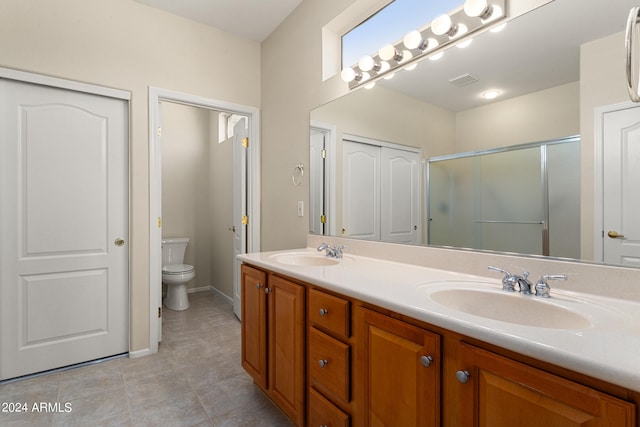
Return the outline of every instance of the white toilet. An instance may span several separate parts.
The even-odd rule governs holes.
[[[189,304],[187,290],[187,283],[195,277],[195,271],[193,266],[184,263],[184,257],[189,240],[189,238],[170,238],[162,240],[162,282],[167,285],[167,294],[164,303],[168,309],[179,311],[189,309]]]

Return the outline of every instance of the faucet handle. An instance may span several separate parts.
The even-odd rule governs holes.
[[[342,258],[344,249],[346,248],[348,248],[344,245],[337,246],[337,245],[333,247],[334,253],[336,258]]]
[[[489,266],[488,269],[494,271],[504,274],[502,281],[503,286],[503,290],[510,291],[512,292],[515,291],[515,285],[512,274],[508,271],[494,266]]]
[[[535,286],[535,295],[539,297],[546,298],[550,298],[550,287],[547,282],[547,280],[566,280],[568,279],[567,275],[545,275],[541,276]]]

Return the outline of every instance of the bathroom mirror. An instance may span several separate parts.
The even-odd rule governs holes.
[[[378,80],[372,89],[359,89],[311,111],[310,212],[310,233],[349,237],[353,236],[344,224],[343,153],[343,140],[363,140],[370,145],[383,147],[389,145],[396,149],[419,150],[422,163],[412,166],[420,169],[419,196],[420,211],[416,223],[419,244],[428,243],[425,173],[426,159],[462,153],[483,151],[579,136],[581,127],[580,107],[581,99],[581,46],[624,31],[629,10],[636,5],[637,0],[555,0],[510,21],[502,32],[486,32],[477,36],[467,48],[450,47],[439,61],[422,60],[414,70],[398,72],[391,80]],[[487,90],[500,90],[500,96],[489,102],[480,95]],[[319,159],[325,149],[331,161],[325,164]],[[518,173],[518,165],[503,165]],[[360,181],[380,179],[371,174]],[[517,247],[504,251],[520,253]],[[351,224],[357,224],[360,219],[350,218]],[[384,241],[395,241],[391,238],[377,238]]]

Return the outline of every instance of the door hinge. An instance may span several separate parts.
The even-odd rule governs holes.
[[[245,149],[246,148],[249,146],[249,139],[248,137],[244,137],[242,140],[242,145]]]
[[[325,159],[326,159],[327,152],[326,149],[323,149],[321,153],[322,154],[322,158]]]
[[[158,318],[161,318],[162,316],[162,307],[158,307]]]
[[[320,220],[320,221],[322,224],[326,224],[326,215],[321,215]]]
[[[249,223],[249,219],[247,215],[243,215],[241,220],[243,225],[247,225]]]
[[[159,127],[157,129],[157,137],[161,137],[162,135],[162,129],[163,128]]]
[[[157,227],[160,228],[161,228],[162,224],[162,222],[161,217],[158,217],[157,220]]]

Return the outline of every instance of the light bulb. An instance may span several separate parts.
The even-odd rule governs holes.
[[[465,48],[469,46],[472,42],[473,40],[474,39],[470,38],[465,41],[457,44],[456,47],[461,48]]]
[[[341,76],[342,80],[348,83],[349,83],[356,79],[357,74],[353,68],[349,67],[345,68],[341,71]]]
[[[364,86],[365,89],[371,89],[375,86],[376,82],[374,81],[372,82],[371,82],[365,85]]]
[[[372,57],[367,55],[368,56],[363,56],[359,61],[358,63],[359,67],[362,71],[369,71],[375,68],[375,64],[376,66],[375,62]]]
[[[501,96],[501,91],[497,90],[489,90],[482,93],[482,97],[488,100],[491,100],[497,98],[500,94]]]
[[[493,33],[497,33],[502,31],[507,25],[506,21],[505,23],[499,25],[495,27],[494,27],[490,30],[489,31]]]
[[[395,75],[395,73],[390,73],[386,75],[383,78],[383,79],[388,80],[392,79]]]
[[[379,50],[378,55],[379,56],[381,60],[385,61],[394,60],[398,61],[402,59],[402,54],[398,53],[394,46],[390,44],[388,44],[384,46]]]
[[[402,59],[399,62],[403,63],[408,61],[413,58],[413,54],[409,51],[408,50],[404,50],[401,55],[402,55]]]
[[[379,73],[383,73],[387,71],[391,68],[389,63],[385,61],[381,61],[380,66]]]
[[[426,48],[427,44],[423,38],[421,33],[417,30],[413,30],[405,35],[403,39],[403,42],[406,48],[411,50],[416,49],[424,50]]]
[[[416,62],[413,63],[404,68],[405,70],[409,71],[413,70],[417,67],[418,63]]]
[[[438,53],[429,57],[429,60],[436,61],[442,58],[444,54],[442,51]]]
[[[464,24],[459,24],[456,29],[456,31],[454,35],[451,35],[452,38],[455,37],[457,38],[463,36],[463,35],[468,33],[468,27]]]
[[[480,17],[484,19],[491,15],[492,12],[491,8],[488,4],[487,0],[466,0],[464,4],[464,10],[466,15],[472,17]]]
[[[427,46],[429,50],[432,50],[439,46],[439,42],[435,39],[434,38],[430,38],[427,40],[428,46]]]
[[[439,16],[432,21],[431,28],[432,32],[436,35],[443,35],[449,33],[453,29],[453,25],[450,16],[445,14]]]

